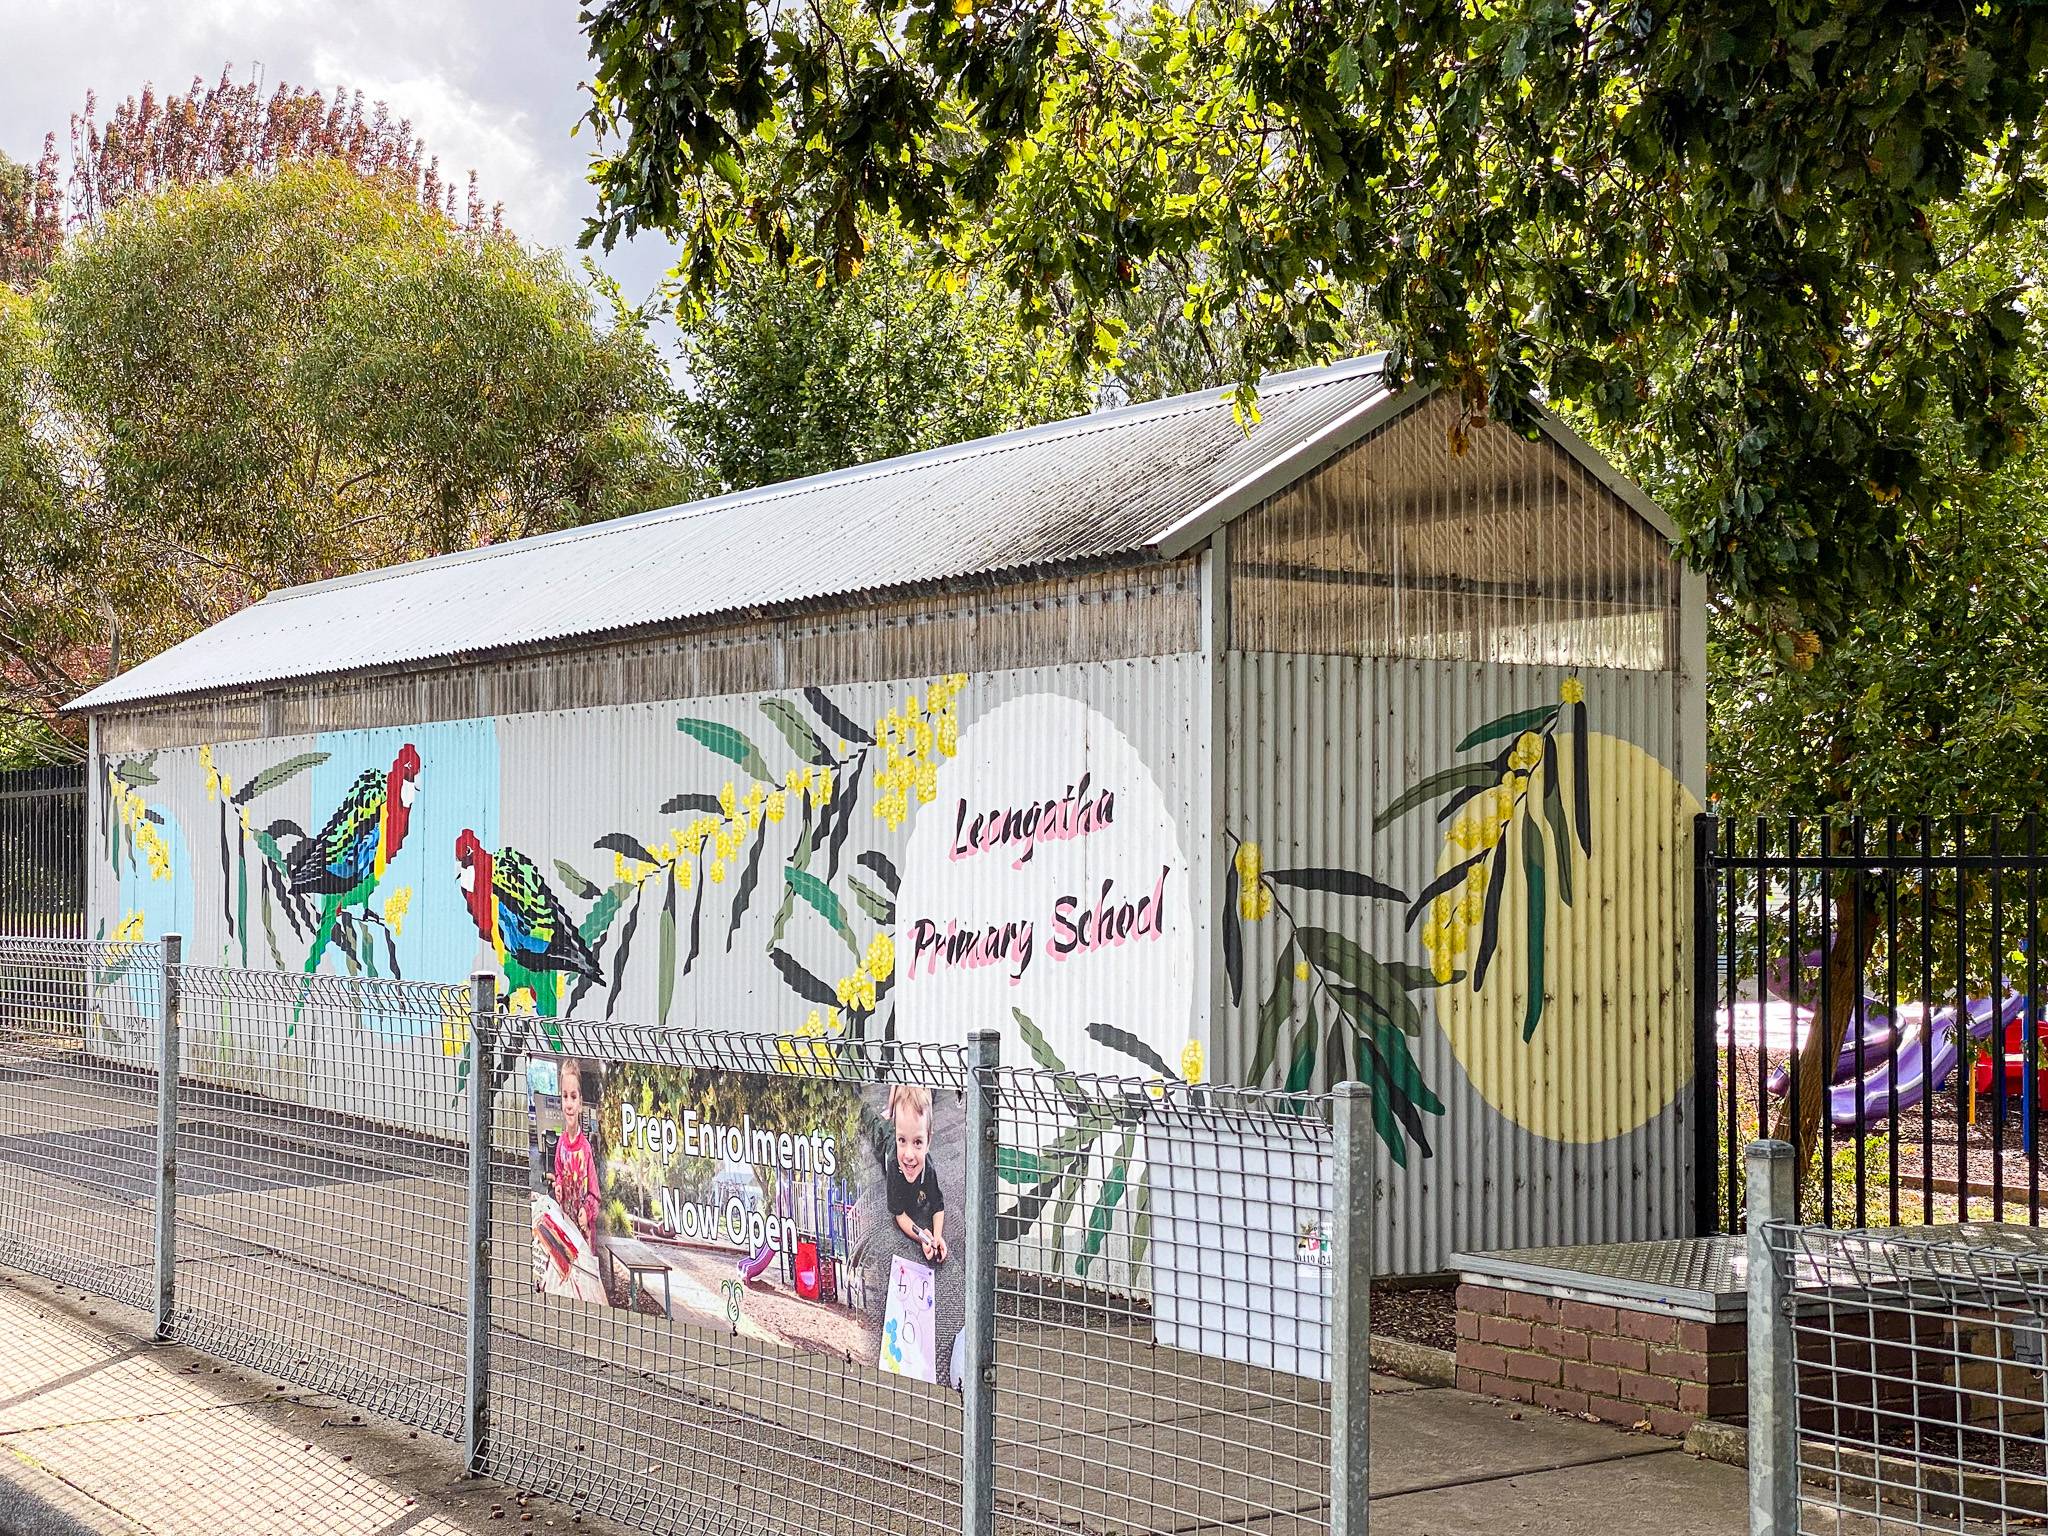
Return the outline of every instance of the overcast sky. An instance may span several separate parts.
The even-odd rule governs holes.
[[[241,79],[257,68],[268,86],[283,82],[330,92],[337,86],[388,102],[397,116],[409,117],[452,181],[474,168],[487,201],[502,201],[514,231],[530,241],[571,248],[593,203],[583,172],[593,143],[588,128],[572,139],[590,67],[571,0],[0,0],[0,148],[18,160],[32,160],[51,130],[67,145],[69,119],[92,90],[105,108],[150,84],[181,93],[197,74],[212,83],[229,64]],[[635,249],[620,248],[606,264],[633,297],[645,296],[670,263],[666,248],[644,239]]]

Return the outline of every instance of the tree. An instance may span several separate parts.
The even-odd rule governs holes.
[[[687,279],[707,294],[729,284],[743,254],[789,259],[792,207],[824,206],[835,272],[844,278],[875,221],[896,217],[930,254],[1014,291],[1025,319],[1064,335],[1077,367],[1115,364],[1122,301],[1153,272],[1180,281],[1193,320],[1238,314],[1237,377],[1335,346],[1343,292],[1363,292],[1398,373],[1452,386],[1472,413],[1525,422],[1532,389],[1611,428],[1650,430],[1701,489],[1685,548],[1753,619],[1814,649],[1911,584],[1901,518],[1934,502],[1919,434],[1931,411],[1953,424],[1974,463],[1990,468],[2019,448],[2030,418],[2012,375],[2023,326],[2012,286],[1958,310],[1919,297],[1945,265],[2041,216],[2046,202],[2031,157],[2048,78],[2048,13],[2015,0],[1871,0],[1858,6],[1723,0],[1599,4],[1245,0],[1147,10],[1035,0],[876,0],[859,30],[759,0],[600,0],[582,14],[596,66],[588,117],[606,146],[591,168],[601,204],[587,236],[605,241],[651,227],[680,239]],[[750,163],[739,147],[767,127],[785,147],[770,165]],[[1980,216],[1968,230],[1946,230],[1939,215],[1972,189]]]
[[[0,313],[0,505],[10,528],[0,632],[0,699],[16,721],[39,721],[101,677],[179,640],[278,586],[612,516],[670,499],[682,470],[665,429],[672,390],[636,315],[615,302],[609,325],[556,257],[489,233],[468,234],[420,204],[411,186],[364,177],[339,162],[313,162],[130,198],[68,244],[31,300],[11,299]]]
[[[858,273],[844,284],[817,282],[817,263],[750,264],[712,305],[685,307],[679,317],[689,388],[676,420],[683,449],[719,491],[737,490],[944,445],[1081,412],[1089,408],[1089,391],[1020,331],[1007,298],[978,286],[954,292],[934,283],[893,227],[879,229]]]
[[[503,233],[502,206],[484,207],[473,171],[463,199],[406,119],[393,119],[386,104],[337,90],[331,100],[319,91],[279,84],[266,97],[257,78],[237,83],[228,66],[212,87],[195,76],[185,94],[158,98],[150,86],[120,103],[102,124],[92,95],[71,122],[73,219],[90,227],[127,200],[149,197],[172,186],[200,184],[246,173],[265,176],[292,162],[338,161],[357,173],[405,189],[425,209],[441,212],[452,223],[473,233]]]
[[[55,139],[53,134],[46,139],[41,156],[34,166],[19,164],[0,152],[0,286],[25,290],[47,268],[61,242],[62,224],[58,189]]]

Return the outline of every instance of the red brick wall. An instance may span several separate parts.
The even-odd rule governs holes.
[[[1740,1417],[1746,1407],[1745,1332],[1742,1323],[1711,1324],[1470,1284],[1458,1287],[1457,1381],[1461,1388],[1628,1426],[1646,1421],[1654,1433],[1681,1437],[1697,1419]]]

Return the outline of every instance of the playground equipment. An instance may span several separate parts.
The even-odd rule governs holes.
[[[1898,1022],[1880,1001],[1866,994],[1849,1022],[1830,1079],[1828,1115],[1836,1129],[1856,1131],[1891,1118],[1896,1111],[1911,1109],[1947,1084],[1959,1058],[1958,1013],[1952,1006],[1919,1021]],[[2026,1138],[2031,1142],[2034,1116],[2046,1071],[2030,1084],[2024,1074],[2024,1019],[2036,1013],[2026,996],[2008,992],[2002,1000],[1971,999],[1962,1016],[1972,1040],[1984,1041],[2001,1031],[2006,1037],[2006,1074],[2008,1082],[2017,1081]],[[1766,979],[1766,991],[1781,997],[1790,990],[1789,965],[1779,965]],[[1766,1082],[1769,1094],[1782,1097],[1790,1088],[1789,1067],[1779,1066]],[[1990,1087],[1990,1063],[1984,1062],[1978,1072],[1980,1092]],[[1818,967],[1823,957],[1815,950],[1803,958],[1806,968]]]

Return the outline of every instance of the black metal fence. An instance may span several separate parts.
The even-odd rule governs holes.
[[[1762,1134],[1803,1147],[1802,1214],[1821,1225],[1858,1227],[1977,1220],[2041,1222],[2040,1110],[2048,1091],[2048,1008],[2040,1004],[2044,838],[2035,816],[2007,819],[1699,818],[1695,900],[1700,1222],[1703,1229],[1740,1230],[1743,1201],[1741,1147]]]
[[[0,772],[0,934],[49,938],[81,938],[85,936],[86,781],[82,767],[54,767]]]

